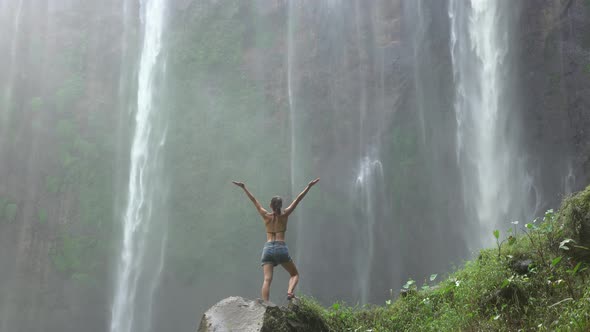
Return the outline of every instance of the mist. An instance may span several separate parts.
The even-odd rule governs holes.
[[[583,62],[590,46],[583,40],[588,12],[582,3],[538,5],[536,1],[380,0],[257,0],[253,1],[131,0],[118,1],[0,0],[0,191],[0,331],[194,331],[204,310],[229,295],[259,298],[262,279],[260,256],[266,236],[258,212],[232,180],[243,181],[265,208],[273,196],[280,195],[286,207],[312,179],[321,178],[290,218],[287,235],[290,252],[301,274],[297,293],[314,297],[326,306],[338,300],[353,304],[382,304],[396,294],[407,280],[423,281],[433,273],[444,275],[494,241],[492,232],[528,222],[557,206],[562,197],[588,185],[590,142],[587,130],[590,81]],[[271,302],[285,304],[288,274],[278,267],[271,288]]]

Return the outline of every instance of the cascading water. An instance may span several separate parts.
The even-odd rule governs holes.
[[[361,245],[354,258],[354,266],[360,287],[360,297],[361,303],[366,303],[370,300],[371,278],[373,268],[376,245],[375,236],[377,229],[377,224],[384,221],[381,217],[385,215],[382,211],[383,207],[378,204],[380,198],[385,197],[383,166],[379,160],[372,156],[363,158],[360,164],[360,170],[355,185],[356,192],[353,199],[359,205],[361,218],[358,222],[355,234],[361,238]]]
[[[118,268],[110,329],[113,332],[150,331],[154,297],[163,267],[166,238],[166,232],[159,205],[165,195],[160,178],[161,154],[165,141],[166,131],[158,105],[154,99],[155,89],[163,70],[162,37],[166,4],[165,0],[146,0],[141,2],[141,21],[143,25],[143,43],[138,76],[137,107],[135,119],[135,129],[131,149],[131,159],[127,204],[123,218],[123,231],[121,253]],[[156,256],[155,262],[148,259]]]
[[[524,162],[513,126],[518,123],[514,110],[516,102],[507,89],[514,79],[509,71],[513,55],[510,51],[510,8],[496,1],[476,0],[467,1],[451,0],[449,4],[449,15],[451,23],[451,52],[455,84],[455,107],[457,126],[457,159],[463,175],[463,194],[468,220],[474,218],[476,223],[466,234],[480,234],[468,243],[474,249],[491,242],[493,229],[507,225],[509,221],[531,217],[532,212],[529,197],[532,190],[530,176],[526,171]]]
[[[6,28],[4,33],[0,33],[0,39],[9,46],[7,50],[8,55],[7,60],[2,66],[3,72],[0,76],[0,174],[2,174],[6,166],[5,159],[5,151],[8,147],[10,122],[13,110],[13,91],[15,80],[16,67],[15,63],[19,41],[21,36],[20,31],[23,0],[19,0],[14,8],[11,7],[8,1],[4,2],[0,8],[0,20]],[[14,285],[14,281],[18,279],[15,271],[18,262],[15,267],[11,264],[6,264],[6,271],[12,271],[6,275],[2,275],[4,284],[0,285],[0,291],[3,295],[0,304],[0,330],[5,331],[10,330],[11,326],[14,322],[14,309],[13,304],[15,300],[20,294],[17,294]]]
[[[15,62],[16,58],[20,26],[23,4],[23,0],[19,0],[16,5],[13,20],[11,25],[11,29],[6,29],[11,32],[7,37],[10,41],[8,62],[6,66],[7,77],[4,78],[5,85],[2,87],[0,105],[0,139],[3,143],[6,139],[6,134],[12,111],[11,107],[13,91],[14,78],[16,69]],[[3,144],[0,144],[0,159],[2,156]]]
[[[294,87],[296,84],[293,69],[296,59],[294,58],[296,54],[296,44],[294,40],[295,26],[297,9],[296,8],[297,5],[295,1],[290,1],[288,6],[287,41],[287,92],[289,108],[290,120],[291,149],[290,158],[290,172],[292,196],[296,197],[297,193],[295,188],[298,187],[296,182],[302,177],[297,173],[298,167],[297,166],[296,152],[298,148],[296,137],[298,120],[295,106]],[[297,226],[297,236],[298,238],[302,237],[302,228]],[[299,249],[294,253],[298,261],[301,256],[301,249]],[[291,218],[299,221],[302,219],[296,216]]]
[[[563,182],[563,190],[564,194],[568,195],[574,192],[574,190],[576,182],[576,177],[574,173],[572,164],[571,160],[567,160],[567,173],[564,177]]]
[[[384,172],[393,158],[382,159],[382,151],[391,148],[388,140],[384,139],[401,100],[401,76],[388,74],[396,70],[399,57],[399,37],[395,29],[399,6],[389,3],[364,6],[362,2],[330,1],[310,2],[293,0],[289,5],[289,25],[288,82],[292,132],[291,171],[294,195],[307,180],[319,176],[323,181],[309,196],[315,197],[329,191],[328,206],[319,206],[313,202],[313,198],[306,198],[293,221],[297,231],[295,242],[297,267],[306,274],[301,281],[301,290],[315,294],[323,294],[361,303],[366,303],[388,297],[390,288],[399,283],[400,273],[393,265],[399,262],[399,242],[395,233],[389,231],[397,226],[391,222],[388,208],[391,197]],[[319,252],[334,262],[348,262],[344,264],[333,264],[327,271],[322,261],[313,258]],[[333,245],[345,239],[346,246]]]

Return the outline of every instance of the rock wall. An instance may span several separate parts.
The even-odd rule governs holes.
[[[528,0],[522,2],[519,42],[520,60],[521,91],[523,96],[523,111],[528,145],[532,155],[538,156],[536,162],[539,167],[539,192],[552,193],[556,197],[543,197],[554,208],[558,203],[560,194],[582,189],[590,178],[590,5],[587,1],[577,0]]]

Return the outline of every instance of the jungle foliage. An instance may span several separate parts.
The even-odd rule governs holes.
[[[590,249],[584,245],[588,239],[582,230],[590,225],[590,186],[583,191],[564,200],[559,211],[548,210],[543,217],[523,225],[516,225],[505,234],[495,230],[491,235],[498,240],[496,248],[482,250],[477,258],[469,262],[436,285],[432,283],[438,277],[434,274],[420,286],[413,279],[407,282],[400,296],[387,301],[383,306],[348,306],[342,303],[336,303],[326,309],[310,298],[305,298],[302,305],[322,316],[332,331],[515,331],[520,330],[555,331],[587,331],[590,327],[590,262],[584,254]]]

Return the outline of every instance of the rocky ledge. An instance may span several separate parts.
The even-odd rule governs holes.
[[[230,332],[234,331],[247,332],[315,332],[329,331],[326,324],[318,314],[297,304],[297,302],[293,302],[286,307],[278,306],[269,302],[264,302],[260,300],[248,300],[241,297],[229,297],[219,302],[206,311],[202,318],[197,332]]]

